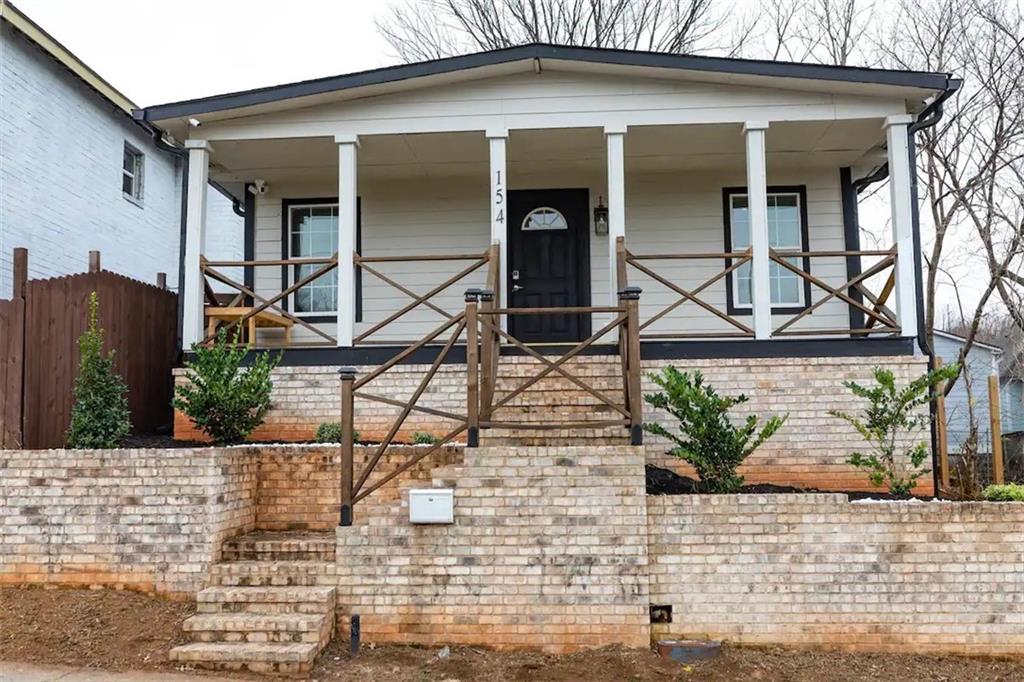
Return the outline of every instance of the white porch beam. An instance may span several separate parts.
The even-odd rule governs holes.
[[[609,295],[608,303],[611,307],[618,305],[617,291],[624,284],[617,281],[617,264],[616,241],[617,237],[625,237],[625,206],[624,149],[625,126],[610,126],[605,128],[607,156],[608,216],[609,220],[608,239]]]
[[[355,270],[354,257],[356,246],[357,212],[357,160],[358,138],[355,134],[335,137],[338,148],[338,259],[337,294],[338,307],[336,340],[339,347],[352,347],[355,331]]]
[[[911,181],[914,170],[910,166],[908,127],[912,121],[912,117],[908,115],[887,116],[884,125],[887,141],[892,231],[897,253],[895,272],[896,311],[903,336],[916,336],[917,324],[915,260],[912,217]]]
[[[767,219],[767,188],[765,138],[769,123],[761,121],[748,121],[743,128],[746,146],[748,211],[752,254],[751,274],[752,278],[751,297],[755,339],[766,340],[770,338],[772,321],[769,270],[769,241]]]
[[[507,129],[487,129],[486,134],[489,145],[490,175],[490,241],[499,245],[499,283],[500,292],[499,303],[503,308],[508,306],[508,248],[507,227],[508,191],[506,149],[508,133]],[[503,326],[507,325],[507,317],[502,317]]]
[[[182,342],[183,350],[187,350],[204,338],[204,286],[200,268],[200,260],[205,250],[207,202],[211,145],[205,140],[185,140],[185,146],[188,156],[188,172],[185,247],[183,282],[183,315]]]

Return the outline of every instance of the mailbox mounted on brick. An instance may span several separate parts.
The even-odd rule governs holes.
[[[409,494],[409,518],[411,524],[450,524],[454,522],[453,508],[454,504],[452,489],[430,488],[432,489],[410,489]]]

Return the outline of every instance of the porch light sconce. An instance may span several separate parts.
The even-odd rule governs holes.
[[[594,208],[593,212],[595,235],[600,236],[604,236],[608,235],[609,229],[609,214],[607,206],[603,204],[603,197],[599,197],[598,205]]]

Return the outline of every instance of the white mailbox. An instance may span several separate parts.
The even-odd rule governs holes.
[[[452,489],[431,488],[429,489],[410,489],[409,494],[409,519],[412,524],[450,524],[454,522],[453,508],[454,504]]]

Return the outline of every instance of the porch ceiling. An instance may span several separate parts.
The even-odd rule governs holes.
[[[463,177],[485,177],[488,171],[488,146],[483,132],[468,132],[365,136],[360,139],[359,166],[361,178],[408,178],[438,176]],[[740,128],[735,125],[633,126],[626,135],[626,173],[665,172],[679,170],[735,168],[745,166],[745,150]],[[259,177],[269,182],[319,180],[337,177],[337,146],[331,138],[299,138],[291,139],[223,141],[216,144],[211,177],[222,182],[245,182]],[[773,123],[767,135],[767,157],[769,168],[787,168],[805,166],[835,167],[860,164],[881,146],[884,138],[880,119]],[[512,130],[508,145],[508,164],[518,174],[550,169],[554,166],[603,168],[606,153],[603,131],[597,128]]]

